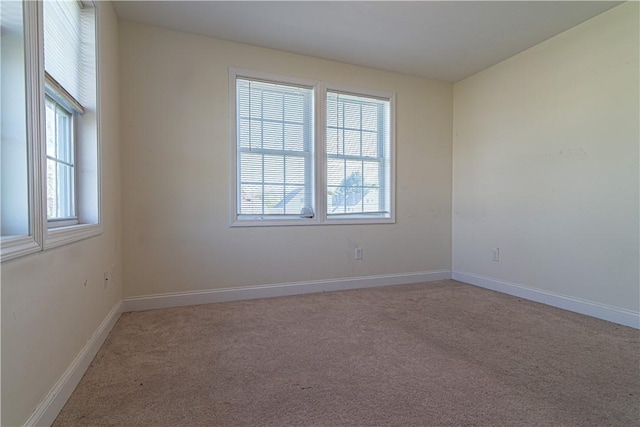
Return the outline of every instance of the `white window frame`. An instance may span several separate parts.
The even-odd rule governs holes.
[[[76,132],[75,128],[77,111],[68,108],[62,103],[49,94],[49,90],[46,90],[45,99],[45,103],[50,102],[54,104],[56,109],[61,109],[69,116],[70,124],[70,131],[68,136],[69,140],[68,142],[72,156],[71,162],[67,162],[63,160],[46,153],[45,154],[47,161],[51,160],[56,163],[62,163],[72,168],[73,173],[72,175],[70,195],[73,203],[73,215],[69,217],[61,217],[49,218],[47,212],[47,222],[48,228],[52,228],[76,225],[78,223],[76,182],[77,178],[76,170]],[[56,145],[59,142],[56,134]]]
[[[41,187],[40,194],[42,198],[43,211],[41,220],[46,224],[45,229],[43,246],[44,250],[64,245],[103,234],[102,216],[101,161],[101,117],[100,110],[101,106],[100,49],[100,2],[89,1],[94,9],[95,43],[95,67],[96,103],[95,107],[96,125],[96,161],[95,180],[96,202],[94,218],[89,221],[83,213],[83,202],[79,193],[83,184],[79,176],[83,167],[82,159],[78,159],[79,145],[85,143],[77,137],[75,141],[76,169],[76,214],[78,218],[77,224],[68,223],[58,227],[49,227],[46,212],[46,150],[42,147],[41,160]],[[45,127],[44,106],[45,82],[43,41],[39,45],[38,53],[40,60],[39,75],[41,79],[40,86],[41,94],[41,108],[43,112],[41,116],[42,141],[44,145],[44,131]],[[39,1],[39,13],[40,29],[39,40],[43,40],[43,18],[42,5]],[[77,125],[75,130],[77,134]]]
[[[231,122],[230,126],[231,144],[231,172],[233,185],[231,191],[231,226],[261,226],[317,224],[319,220],[317,213],[318,207],[314,206],[314,214],[313,218],[296,217],[295,215],[284,215],[280,217],[276,215],[270,215],[265,219],[260,219],[259,215],[252,216],[244,214],[242,219],[238,211],[238,195],[240,182],[238,176],[237,117],[236,79],[245,79],[301,87],[311,89],[316,97],[318,82],[313,80],[295,78],[243,69],[235,68],[229,68],[229,103]],[[313,105],[314,110],[313,119],[315,128],[313,134],[314,143],[311,144],[311,167],[316,170],[311,171],[311,187],[316,191],[314,176],[316,182],[318,170],[314,160],[316,153],[318,136],[317,132],[318,114],[317,107]]]
[[[96,81],[95,118],[95,148],[92,144],[90,148],[95,154],[94,170],[89,172],[92,190],[95,201],[90,218],[83,217],[76,189],[76,214],[79,220],[61,224],[56,227],[50,227],[46,207],[46,162],[45,129],[45,90],[43,14],[43,2],[23,1],[25,48],[25,73],[27,114],[27,144],[28,164],[29,234],[18,236],[1,236],[0,241],[0,258],[2,262],[103,234],[102,215],[101,161],[101,117],[100,110],[101,100],[100,53],[100,2],[89,2],[94,9],[95,29],[95,77]],[[83,167],[77,158],[76,175],[76,184],[78,184],[78,175]],[[83,143],[76,139],[75,144]],[[79,147],[75,146],[75,155]]]
[[[323,181],[323,187],[322,192],[325,205],[323,211],[324,216],[323,221],[332,224],[374,224],[395,223],[395,107],[395,94],[386,92],[359,88],[354,88],[350,86],[332,84],[328,84],[324,86],[323,101],[323,109],[326,113],[326,107],[327,92],[333,92],[360,97],[372,98],[387,101],[389,102],[389,159],[388,178],[385,174],[385,178],[389,201],[389,214],[385,215],[372,213],[352,214],[341,214],[329,215],[327,212],[327,186],[326,177]],[[323,169],[326,175],[326,160],[328,156],[325,151],[326,141],[326,135],[323,138]],[[326,118],[323,124],[324,129],[326,129]]]
[[[390,224],[395,223],[395,107],[395,93],[386,92],[327,83],[315,80],[298,78],[239,68],[229,67],[229,100],[231,168],[230,205],[230,227],[276,226],[297,226],[339,224]],[[237,121],[236,78],[243,78],[254,80],[313,88],[314,92],[314,145],[312,149],[313,160],[315,167],[313,184],[315,201],[313,218],[295,218],[289,217],[262,219],[257,218],[239,219],[238,210],[238,195],[239,181],[237,163]],[[389,163],[388,192],[390,211],[388,215],[364,214],[327,215],[326,146],[326,111],[327,91],[385,100],[389,102]]]
[[[28,215],[28,234],[17,236],[3,236],[0,240],[0,250],[2,262],[41,251],[44,237],[44,226],[41,220],[42,202],[39,191],[39,186],[41,171],[37,166],[41,157],[40,132],[40,92],[38,76],[40,62],[38,52],[40,43],[39,39],[41,24],[41,15],[39,15],[39,6],[37,2],[26,1],[22,3],[23,10],[25,62],[26,122],[27,161]]]

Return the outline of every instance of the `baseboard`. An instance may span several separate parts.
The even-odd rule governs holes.
[[[570,311],[593,317],[633,328],[640,329],[640,313],[580,299],[550,292],[527,287],[465,272],[454,271],[451,277],[455,280],[526,299]]]
[[[431,271],[399,274],[370,276],[290,283],[218,289],[179,293],[162,294],[128,298],[123,300],[123,311],[128,312],[180,306],[195,305],[233,301],[285,296],[312,293],[365,288],[406,284],[451,279],[451,270],[437,270]]]
[[[113,308],[70,365],[46,397],[38,406],[25,423],[25,426],[51,426],[82,378],[90,364],[115,324],[122,312],[122,302],[118,302]]]

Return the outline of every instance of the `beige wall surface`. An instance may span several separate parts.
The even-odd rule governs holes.
[[[120,21],[121,122],[123,143],[123,192],[125,297],[254,285],[450,269],[452,102],[452,85],[433,81],[187,34],[130,22]],[[397,153],[396,224],[300,226],[229,228],[231,194],[229,116],[229,66],[397,93],[396,149]],[[353,252],[356,245],[364,248],[364,260],[354,261]]]
[[[520,54],[454,85],[454,169],[453,260],[454,270],[638,312],[640,303],[639,276],[639,22],[638,3],[630,2],[617,7]],[[491,262],[491,247],[500,246],[500,262]]]
[[[1,425],[8,426],[22,425],[46,396],[108,314],[122,298],[121,231],[121,207],[120,154],[118,120],[118,22],[110,3],[100,3],[100,20],[101,92],[102,126],[101,141],[102,147],[103,235],[3,263],[1,268],[2,412]],[[103,274],[106,270],[114,272],[112,282],[105,290],[103,284]]]

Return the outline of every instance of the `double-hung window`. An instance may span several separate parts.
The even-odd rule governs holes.
[[[94,26],[92,14],[88,14],[83,3],[76,1],[44,1],[43,6],[45,90],[46,190],[46,209],[49,228],[78,224],[76,183],[77,173],[75,165],[77,144],[76,139],[76,126],[79,118],[85,111],[81,101],[87,101],[87,94],[92,92],[94,60],[93,49]]]
[[[327,217],[387,218],[391,212],[391,184],[390,104],[390,100],[384,99],[327,91],[326,114],[326,127]]]
[[[43,25],[44,87],[45,132],[42,136],[45,141],[44,193],[48,233],[45,246],[54,246],[100,233],[99,192],[99,158],[97,124],[96,15],[96,5],[86,1],[65,1],[47,0],[42,3]]]
[[[242,78],[238,78],[236,82],[237,100],[237,163],[238,177],[237,188],[238,200],[237,211],[239,219],[282,219],[302,216],[310,219],[314,216],[313,203],[313,90],[309,87],[286,85]]]
[[[100,163],[97,64],[97,21],[99,4],[92,1],[48,0],[39,1],[0,1],[0,23],[2,32],[0,58],[2,80],[1,137],[1,177],[0,254],[3,261],[97,235],[102,232],[100,213]]]
[[[230,84],[234,178],[232,225],[289,225],[339,223],[394,223],[393,166],[393,124],[394,96],[365,90],[340,87],[321,82],[301,80],[244,70],[230,69]]]

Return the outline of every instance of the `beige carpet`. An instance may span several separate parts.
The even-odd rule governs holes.
[[[167,309],[123,314],[54,425],[242,426],[299,426],[446,425],[625,426],[640,425],[640,331],[455,282],[445,281],[424,284],[328,293]]]

